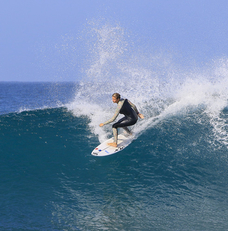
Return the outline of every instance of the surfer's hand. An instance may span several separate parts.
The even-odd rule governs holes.
[[[137,115],[142,119],[144,119],[144,115],[140,113]]]
[[[103,127],[105,125],[102,123],[98,126]]]

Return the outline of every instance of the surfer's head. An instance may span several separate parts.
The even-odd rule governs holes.
[[[112,96],[112,100],[114,103],[118,103],[120,99],[120,94],[118,93],[114,93]]]
[[[117,99],[120,99],[120,94],[119,93],[115,93],[111,96],[114,97]]]

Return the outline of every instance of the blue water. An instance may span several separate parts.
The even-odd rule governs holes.
[[[30,83],[14,82],[0,82],[0,230],[130,230],[150,231],[189,230],[228,230],[228,225],[228,77],[228,62],[224,57],[202,67],[198,65],[185,67],[173,61],[170,54],[148,52],[135,47],[122,27],[106,25],[99,27],[91,23],[92,31],[86,34],[85,42],[88,47],[81,76],[75,76],[75,82]],[[101,158],[92,156],[91,152],[99,143],[112,136],[111,123],[101,128],[99,124],[106,121],[112,117],[116,107],[112,102],[111,96],[115,91],[134,103],[145,118],[132,127],[136,139],[127,148],[117,154]],[[65,52],[58,50],[63,62],[68,56],[75,55],[76,50],[65,44],[70,49]],[[61,71],[64,80],[64,70],[59,62],[56,69]],[[55,48],[64,47],[64,43]],[[72,60],[70,64],[76,65]]]
[[[107,98],[108,92],[90,95],[96,95],[101,105],[96,104],[95,99],[87,94],[89,91],[94,92],[94,85],[85,85],[77,83],[0,83],[0,172],[1,176],[0,193],[0,230],[185,230],[227,230],[228,226],[228,163],[227,159],[228,149],[228,110],[225,104],[217,109],[218,101],[222,101],[220,88],[220,99],[216,98],[215,106],[208,95],[208,103],[193,104],[188,103],[183,105],[180,99],[166,101],[156,99],[149,105],[141,99],[135,100],[140,110],[145,116],[145,120],[138,123],[133,129],[137,135],[137,139],[128,147],[120,153],[107,157],[93,157],[90,152],[104,139],[111,136],[111,125],[103,129],[97,125],[113,114],[115,107],[111,102],[111,95]],[[100,112],[99,107],[103,108]]]

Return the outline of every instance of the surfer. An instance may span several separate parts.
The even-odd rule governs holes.
[[[113,117],[109,120],[104,123],[101,123],[99,126],[101,127],[112,122],[116,119],[119,114],[123,114],[125,116],[113,125],[112,128],[113,129],[114,141],[113,143],[108,143],[108,145],[115,147],[117,147],[118,131],[117,129],[120,127],[124,129],[127,133],[131,135],[131,133],[127,126],[131,126],[137,123],[138,118],[139,116],[142,120],[144,117],[141,113],[139,113],[136,106],[127,99],[123,99],[121,98],[119,93],[115,93],[112,95],[112,99],[113,103],[117,103],[117,108]]]

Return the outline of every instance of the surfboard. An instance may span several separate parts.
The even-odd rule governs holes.
[[[93,150],[91,154],[94,156],[99,156],[99,157],[111,155],[121,151],[124,149],[133,141],[134,137],[135,136],[126,136],[123,134],[119,134],[118,137],[117,147],[113,147],[108,145],[108,143],[114,142],[112,141],[115,139],[111,138],[105,141],[99,145]]]

